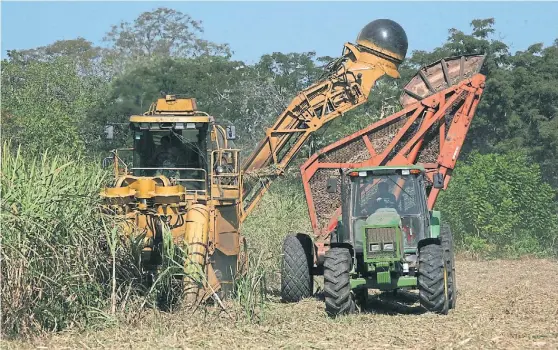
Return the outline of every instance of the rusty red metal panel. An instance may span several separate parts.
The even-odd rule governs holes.
[[[446,186],[469,128],[477,106],[483,91],[485,78],[482,74],[474,74],[471,78],[463,80],[456,84],[439,91],[422,100],[406,106],[400,111],[326,147],[309,158],[301,167],[305,193],[314,232],[317,236],[328,234],[335,227],[336,219],[340,213],[340,195],[328,193],[325,186],[328,177],[336,174],[340,168],[349,168],[374,165],[399,165],[422,164],[427,170],[427,176],[431,179],[433,173],[439,171],[446,175]],[[429,193],[428,206],[433,208],[439,191],[432,189]],[[450,65],[450,72],[462,71]],[[369,152],[372,146],[374,153]]]

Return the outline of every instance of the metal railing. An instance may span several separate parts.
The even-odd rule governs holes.
[[[203,176],[198,177],[194,178],[172,178],[175,182],[182,184],[185,188],[186,193],[190,193],[207,194],[207,170],[200,168],[195,168],[173,167],[135,167],[130,169],[133,171],[139,170],[140,171],[155,171],[159,172],[168,171],[190,171],[201,172]],[[187,183],[192,183],[201,184],[202,189],[192,189],[191,186],[188,186]]]
[[[211,174],[211,184],[212,186],[216,185],[219,190],[235,190],[240,191],[241,186],[240,169],[240,163],[239,154],[240,150],[236,149],[227,149],[225,150],[216,150],[212,151],[211,160],[211,168],[213,171]],[[221,172],[217,172],[217,167],[221,167],[224,170]],[[212,197],[216,197],[212,193]],[[221,195],[217,196],[221,198]]]

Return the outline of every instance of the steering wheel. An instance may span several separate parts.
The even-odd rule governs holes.
[[[392,208],[397,209],[397,205],[388,197],[377,197],[375,201],[371,199],[369,200],[368,201],[366,206],[365,207],[361,209],[361,214],[364,215],[369,215],[381,208]]]

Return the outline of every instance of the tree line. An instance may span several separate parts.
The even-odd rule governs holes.
[[[1,67],[2,91],[1,121],[3,137],[31,155],[49,149],[71,154],[79,154],[98,159],[101,153],[129,142],[126,125],[117,126],[114,141],[104,140],[104,127],[106,123],[125,124],[130,114],[143,113],[162,93],[182,94],[197,98],[199,108],[213,115],[221,124],[235,124],[239,136],[238,145],[248,153],[264,132],[297,93],[317,80],[333,57],[318,57],[315,52],[289,53],[276,52],[264,55],[252,66],[233,59],[230,45],[202,40],[202,24],[188,15],[169,8],[158,8],[141,14],[131,23],[123,22],[108,28],[102,48],[83,38],[59,41],[46,46],[25,50],[10,50]],[[476,53],[487,54],[483,72],[487,77],[485,93],[478,108],[450,189],[442,198],[452,222],[458,227],[461,235],[471,234],[475,231],[500,232],[486,227],[486,218],[463,216],[457,207],[448,204],[452,197],[478,183],[480,193],[489,196],[485,184],[514,177],[509,186],[527,189],[529,205],[501,207],[502,202],[526,200],[511,189],[490,215],[498,215],[503,211],[523,210],[526,217],[541,218],[536,208],[546,207],[547,226],[556,224],[556,191],[558,187],[558,64],[558,38],[549,47],[535,42],[525,50],[512,53],[507,44],[495,38],[495,19],[473,19],[469,33],[449,28],[447,42],[431,51],[413,51],[400,67],[402,79],[382,81],[375,89],[366,105],[331,123],[326,132],[315,137],[312,144],[321,147],[399,109],[398,100],[402,87],[416,72],[419,67],[445,57]],[[500,226],[526,236],[550,238],[518,223],[517,227]],[[485,244],[500,244],[491,234],[477,236]],[[478,165],[495,163],[508,170],[502,172]],[[475,169],[475,176],[466,182],[468,169]],[[475,228],[460,224],[462,216]]]

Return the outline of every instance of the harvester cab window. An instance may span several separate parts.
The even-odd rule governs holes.
[[[137,132],[135,138],[135,146],[136,154],[134,158],[134,166],[136,169],[137,176],[152,176],[163,175],[181,182],[189,189],[196,190],[203,190],[203,181],[196,180],[205,180],[206,156],[206,138],[207,128],[201,127],[201,128],[181,130],[172,129],[162,130],[153,130]]]

